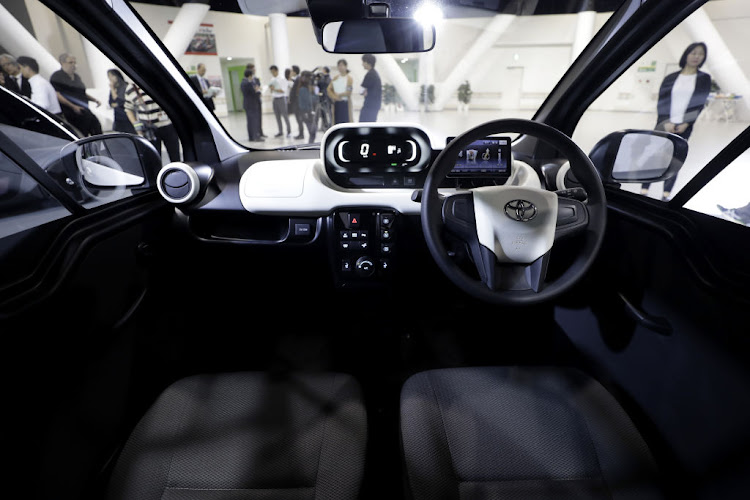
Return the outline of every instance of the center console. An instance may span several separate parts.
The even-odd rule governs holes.
[[[398,225],[397,214],[393,209],[383,208],[358,208],[339,209],[327,218],[327,232],[329,236],[329,252],[335,285],[339,287],[365,287],[382,284],[390,280],[393,266],[397,264],[396,260]]]

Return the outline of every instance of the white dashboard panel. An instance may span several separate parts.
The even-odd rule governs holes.
[[[249,212],[268,215],[295,215],[315,217],[326,215],[341,207],[388,207],[404,214],[419,215],[422,204],[410,200],[414,189],[363,189],[343,188],[333,183],[327,175],[322,161],[318,159],[280,160],[259,162],[251,165],[241,177],[239,193],[242,205]],[[507,184],[541,189],[541,183],[535,171],[527,164],[514,160],[512,166],[512,174]],[[456,193],[457,189],[440,189],[440,193],[447,196]]]
[[[340,207],[350,206],[369,207],[390,207],[404,214],[420,214],[420,204],[410,200],[414,189],[348,189],[337,186],[327,177],[323,163],[317,159],[309,160],[284,160],[259,162],[249,167],[240,180],[240,196],[243,207],[252,213],[271,215],[288,215],[323,216]],[[289,184],[290,188],[283,188],[284,184]],[[302,191],[297,189],[302,185]]]

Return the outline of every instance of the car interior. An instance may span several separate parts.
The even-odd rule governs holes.
[[[654,129],[651,109],[643,126],[609,125],[587,113],[606,92],[626,93],[618,77],[657,78],[647,53],[674,31],[698,25],[700,14],[719,27],[750,16],[741,0],[618,0],[614,1],[446,0],[434,3],[448,13],[471,11],[457,23],[527,23],[597,13],[596,29],[528,115],[494,109],[469,124],[458,111],[448,116],[451,132],[436,140],[437,109],[425,108],[402,119],[383,104],[377,121],[330,123],[312,140],[244,141],[246,112],[239,108],[240,132],[191,83],[194,70],[170,49],[169,25],[157,26],[148,12],[167,12],[175,26],[195,8],[243,18],[267,30],[232,34],[257,53],[278,54],[278,12],[295,18],[316,50],[354,66],[362,54],[375,54],[380,75],[401,90],[418,84],[395,78],[407,57],[443,57],[448,28],[416,15],[422,0],[197,1],[30,0],[0,3],[7,26],[0,52],[15,53],[16,42],[36,51],[41,76],[59,68],[55,30],[81,37],[89,66],[101,55],[158,104],[179,137],[182,158],[171,158],[141,130],[87,135],[63,113],[51,112],[3,84],[0,89],[0,332],[4,333],[10,473],[26,498],[216,500],[330,499],[746,499],[750,475],[750,286],[750,232],[746,226],[693,207],[728,173],[747,169],[750,125],[744,100],[737,98],[738,119],[710,122],[705,107],[690,140],[676,130]],[[640,186],[684,176],[689,161],[701,163],[668,200],[641,195]],[[737,82],[749,60],[736,52],[736,66],[708,66],[717,83]],[[455,48],[457,69],[481,56],[470,43],[482,43],[490,29]],[[712,126],[725,141],[698,159],[696,136]],[[720,45],[705,27],[706,61],[717,61]],[[266,92],[263,123],[270,137],[277,122]],[[200,27],[221,30],[217,15],[213,23],[196,17],[186,40]],[[742,39],[723,31],[728,54]],[[640,121],[647,112],[621,108],[617,112]],[[655,107],[659,81],[642,98]],[[581,139],[579,122],[594,130],[591,141]],[[748,193],[737,179],[724,190]],[[510,42],[492,50],[519,50]],[[36,34],[24,39],[24,22]],[[15,72],[3,63],[4,80]]]

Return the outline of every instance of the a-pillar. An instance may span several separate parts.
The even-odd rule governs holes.
[[[162,41],[165,46],[178,62],[180,58],[184,54],[195,34],[199,29],[201,24],[209,10],[209,0],[199,0],[183,4]]]
[[[577,58],[593,37],[595,31],[596,13],[593,0],[587,0],[581,10],[577,15],[575,36],[571,50],[571,63]]]
[[[475,68],[478,62],[484,57],[494,44],[512,23],[516,16],[507,14],[499,14],[494,17],[465,54],[461,57],[456,65],[447,78],[436,89],[436,100],[433,106],[434,110],[442,110],[446,102],[453,94],[459,86]]]
[[[23,55],[34,58],[39,65],[40,72],[46,79],[54,72],[60,69],[59,61],[45,49],[27,29],[0,4],[0,19],[2,19],[2,26],[0,29],[0,44],[11,54],[16,57]]]
[[[744,120],[750,119],[750,106],[747,101],[750,97],[750,83],[717,29],[703,8],[699,8],[685,20],[685,28],[694,41],[703,41],[708,47],[707,59],[704,68],[710,68],[710,72],[721,88],[723,92],[729,92],[743,96],[738,102],[735,111],[737,118]]]
[[[287,18],[286,14],[280,13],[271,13],[269,17],[273,54],[273,59],[271,63],[279,68],[279,73],[283,76],[285,69],[291,67],[287,22]]]

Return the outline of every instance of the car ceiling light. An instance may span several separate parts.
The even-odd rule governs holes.
[[[437,25],[444,17],[442,10],[438,6],[429,3],[425,3],[418,8],[413,17],[416,20],[422,24],[427,25]]]
[[[226,58],[227,61],[231,61],[233,58],[230,56]]]
[[[410,59],[406,58],[402,58],[401,61],[401,63],[405,63]]]

